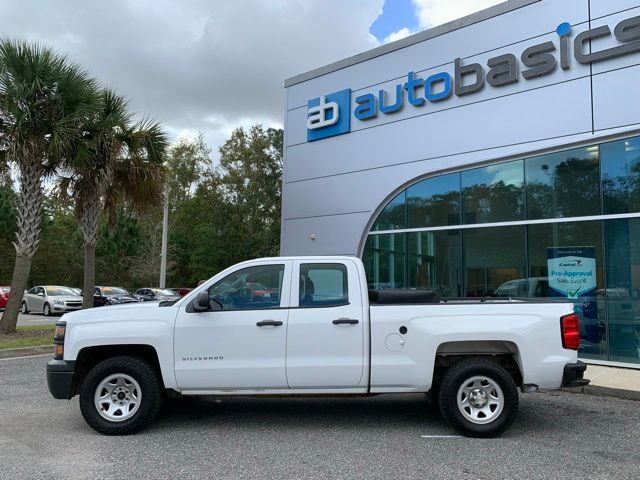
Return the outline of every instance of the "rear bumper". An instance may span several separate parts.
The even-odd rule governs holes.
[[[578,361],[578,362],[565,365],[563,375],[562,383],[562,387],[576,387],[585,386],[589,384],[590,380],[583,378],[587,366],[584,362]]]
[[[50,360],[47,364],[46,370],[47,384],[50,392],[55,399],[69,399],[73,397],[73,378],[75,371],[75,361],[54,360]]]

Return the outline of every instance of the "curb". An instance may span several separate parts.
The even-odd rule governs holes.
[[[53,356],[52,349],[52,345],[41,345],[43,346],[26,347],[7,349],[0,350],[0,359],[19,357],[41,355],[49,353]]]
[[[588,385],[583,387],[563,388],[560,390],[570,393],[612,397],[627,400],[631,400],[640,401],[640,391],[613,388],[594,385]]]

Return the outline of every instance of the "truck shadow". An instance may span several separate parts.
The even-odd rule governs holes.
[[[203,425],[209,424],[218,428],[226,426],[263,427],[267,426],[277,428],[298,427],[306,425],[316,428],[329,428],[346,426],[380,428],[395,428],[402,429],[428,426],[446,430],[450,429],[439,414],[436,408],[428,403],[424,394],[408,394],[406,395],[382,395],[374,397],[303,397],[299,398],[243,397],[184,397],[167,402],[158,421],[162,426],[194,424]]]
[[[281,398],[249,397],[185,397],[168,402],[156,423],[163,428],[244,429],[258,431],[295,429],[300,427],[318,429],[347,428],[375,432],[410,432],[418,435],[431,434],[457,434],[444,420],[437,409],[428,402],[424,394],[400,394],[371,397],[285,397]],[[536,438],[545,439],[548,435],[573,431],[576,421],[594,414],[594,409],[589,400],[565,394],[554,394],[539,393],[520,397],[521,403],[518,415],[513,426],[499,438]],[[566,405],[568,399],[574,399],[573,405]]]

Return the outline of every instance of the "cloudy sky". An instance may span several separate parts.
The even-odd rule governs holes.
[[[1,35],[42,42],[52,46],[92,72],[99,81],[116,89],[129,99],[133,110],[154,117],[165,125],[172,138],[203,132],[216,157],[218,148],[234,128],[259,123],[269,126],[282,127],[284,79],[496,4],[503,0],[49,0],[3,0],[0,4]]]

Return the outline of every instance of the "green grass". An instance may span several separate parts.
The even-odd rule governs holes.
[[[53,348],[53,336],[55,329],[55,325],[35,325],[31,326],[18,326],[16,333],[6,334],[0,334],[0,350],[15,348],[49,345]]]

